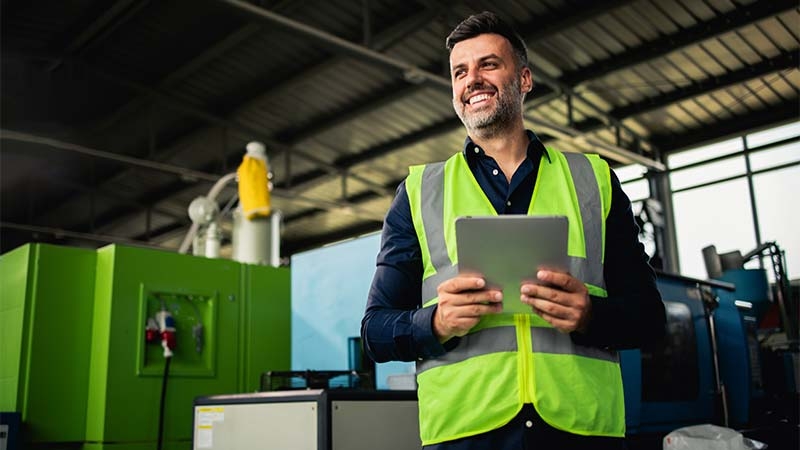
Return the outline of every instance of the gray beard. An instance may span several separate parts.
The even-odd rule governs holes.
[[[467,114],[465,113],[466,107],[460,99],[453,99],[454,109],[465,127],[470,136],[489,138],[500,135],[510,127],[516,117],[521,116],[521,105],[522,99],[520,91],[520,84],[519,80],[515,79],[510,83],[505,85],[503,91],[506,94],[498,98],[497,109],[490,111],[483,111]]]

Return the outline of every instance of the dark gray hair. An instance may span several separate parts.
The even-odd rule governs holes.
[[[486,11],[470,16],[457,25],[446,39],[446,47],[449,53],[457,43],[477,36],[483,34],[497,34],[506,38],[510,43],[517,59],[518,67],[526,67],[528,62],[526,45],[523,40],[510,24],[504,21],[493,12]]]

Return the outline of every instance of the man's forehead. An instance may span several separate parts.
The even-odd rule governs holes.
[[[504,37],[500,35],[491,33],[493,34],[482,34],[459,42],[454,45],[450,54],[450,62],[451,66],[463,63],[467,60],[478,59],[488,56],[494,55],[502,57],[508,57],[512,56],[512,51],[510,42]]]

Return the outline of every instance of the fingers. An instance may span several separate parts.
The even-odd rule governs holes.
[[[476,276],[475,277],[469,276],[456,276],[445,281],[440,284],[437,289],[441,297],[442,292],[451,293],[456,293],[464,291],[481,289],[485,286],[485,282],[483,278]]]
[[[586,287],[580,281],[568,274],[557,272],[542,270],[537,273],[537,278],[548,285],[526,284],[521,287],[521,301],[531,306],[535,312],[554,327],[562,331],[567,332],[585,329],[591,309],[591,304]]]
[[[581,281],[567,273],[544,270],[539,270],[537,273],[537,278],[544,283],[550,285],[561,288],[561,290],[569,292],[586,292],[585,286]]]
[[[480,321],[481,317],[488,314],[495,314],[502,311],[502,292],[492,289],[485,289],[485,281],[479,277],[460,276],[448,280],[440,284],[437,289],[439,299],[436,313],[433,322],[434,332],[442,343],[454,336],[463,336]]]

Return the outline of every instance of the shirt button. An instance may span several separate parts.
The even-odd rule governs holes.
[[[474,149],[474,151],[476,154],[480,152],[480,148],[477,146],[475,146]]]
[[[492,172],[493,175],[498,175],[499,171],[496,169],[495,168]]]
[[[525,426],[528,428],[532,428],[533,424],[534,423],[530,420],[528,420],[525,422]]]
[[[507,206],[511,206],[511,201],[507,201],[506,204]]]

